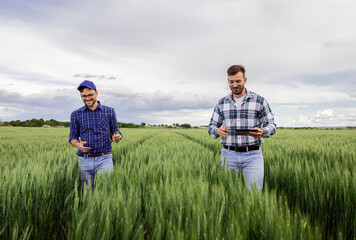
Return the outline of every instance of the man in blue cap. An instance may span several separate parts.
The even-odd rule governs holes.
[[[117,143],[122,139],[122,134],[118,129],[118,125],[115,110],[110,107],[102,105],[97,99],[98,93],[96,87],[92,81],[84,80],[79,86],[80,95],[85,105],[82,107],[72,112],[71,116],[69,142],[74,146],[78,148],[79,163],[81,167],[81,178],[83,185],[88,185],[88,181],[91,181],[92,190],[94,190],[94,182],[95,174],[107,170],[109,173],[113,168],[111,140]]]

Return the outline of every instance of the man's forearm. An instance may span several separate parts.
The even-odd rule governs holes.
[[[219,137],[217,134],[217,129],[219,128],[215,125],[211,123],[210,122],[208,129],[209,135],[215,139]]]
[[[276,125],[275,123],[271,123],[269,124],[265,127],[263,127],[264,132],[263,137],[267,138],[275,134],[276,130]]]
[[[75,147],[79,149],[81,145],[80,144],[78,140],[74,139],[72,139],[70,143]]]

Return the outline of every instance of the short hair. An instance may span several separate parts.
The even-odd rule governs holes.
[[[243,65],[232,65],[232,66],[228,68],[227,72],[228,76],[232,76],[238,74],[236,73],[242,72],[244,78],[245,76],[245,69]]]

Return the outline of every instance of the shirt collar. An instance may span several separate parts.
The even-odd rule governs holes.
[[[85,104],[82,108],[80,108],[81,111],[90,110]],[[100,101],[96,101],[98,102],[98,105],[96,109],[94,110],[98,109],[102,109],[102,105],[101,105]]]
[[[254,97],[253,93],[246,88],[246,92],[245,96],[243,100],[243,102],[250,98],[253,98]],[[235,102],[234,98],[232,97],[232,93],[230,93],[227,97],[226,95],[227,99],[228,99],[232,102]]]

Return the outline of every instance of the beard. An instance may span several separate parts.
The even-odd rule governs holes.
[[[90,99],[90,100],[84,102],[87,107],[89,107],[89,108],[93,106],[96,102],[94,99]]]
[[[245,88],[244,86],[240,86],[242,87],[232,88],[231,90],[234,95],[238,95],[242,94]]]

